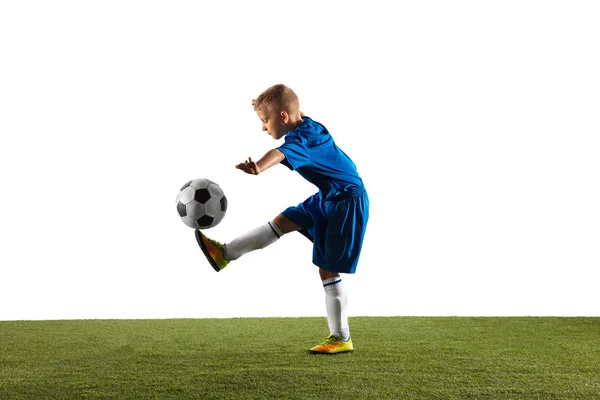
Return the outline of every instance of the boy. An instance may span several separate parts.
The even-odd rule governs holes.
[[[326,296],[326,308],[330,335],[325,341],[309,350],[310,354],[335,354],[353,352],[346,311],[347,299],[340,273],[355,273],[369,214],[369,201],[366,190],[354,164],[348,156],[336,146],[330,134],[324,126],[301,113],[298,98],[292,90],[280,83],[267,89],[252,103],[255,111],[262,122],[262,130],[278,141],[285,136],[285,142],[280,146],[269,151],[256,162],[249,158],[235,167],[246,173],[256,175],[280,163],[297,172],[304,178],[318,187],[319,191],[298,205],[288,208],[267,223],[225,244],[209,239],[200,230],[195,231],[196,238],[201,249],[214,269],[218,272],[224,268],[232,261],[251,251],[264,248],[288,233],[298,231],[313,242],[313,262],[318,268]]]

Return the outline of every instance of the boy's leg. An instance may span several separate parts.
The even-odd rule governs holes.
[[[209,239],[200,231],[196,230],[196,237],[199,245],[210,263],[216,271],[220,271],[231,261],[239,258],[248,252],[264,248],[278,240],[284,234],[300,229],[302,228],[292,222],[280,213],[275,219],[248,232],[238,237],[229,243],[225,244]]]
[[[256,250],[265,248],[279,239],[284,234],[272,220],[268,222],[239,236],[230,242],[224,245],[224,258],[229,261],[235,260],[247,253]]]
[[[347,296],[340,273],[326,271],[320,268],[319,271],[326,295],[326,306],[328,323],[331,335],[335,335],[344,340],[348,340],[350,335],[346,311],[347,307]]]
[[[330,336],[322,343],[310,349],[308,353],[317,354],[335,354],[353,352],[353,345],[351,340],[346,311],[347,303],[347,298],[341,277],[338,272],[330,272],[320,268],[319,271],[326,295],[326,302],[327,318],[330,331]]]
[[[256,250],[264,248],[278,240],[283,235],[303,228],[297,225],[281,214],[279,214],[271,221],[264,225],[258,227],[238,237],[229,243],[224,245],[224,258],[229,261],[235,260],[247,253]]]
[[[274,219],[273,221],[279,228],[283,235],[284,234],[290,233],[302,229],[302,227],[293,222],[282,214],[278,214]]]

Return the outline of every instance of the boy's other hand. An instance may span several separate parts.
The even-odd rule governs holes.
[[[258,169],[256,164],[249,156],[248,160],[245,161],[236,165],[236,168],[241,170],[247,174],[258,175]]]

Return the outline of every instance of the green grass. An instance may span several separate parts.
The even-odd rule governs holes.
[[[337,399],[600,399],[600,318],[512,317],[506,318],[424,317],[350,317],[355,353],[335,356],[309,355],[305,350],[327,337],[326,319],[320,318],[130,320],[14,321],[0,322],[0,399]]]

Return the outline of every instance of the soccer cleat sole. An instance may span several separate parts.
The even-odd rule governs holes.
[[[216,272],[220,271],[218,267],[210,254],[203,241],[199,230],[195,230],[195,236],[198,243],[202,251],[212,267]]]
[[[335,356],[334,355],[346,354],[353,353],[354,350],[350,350],[332,353],[325,352],[321,352],[310,350],[308,350],[309,355],[310,354],[323,355]]]

